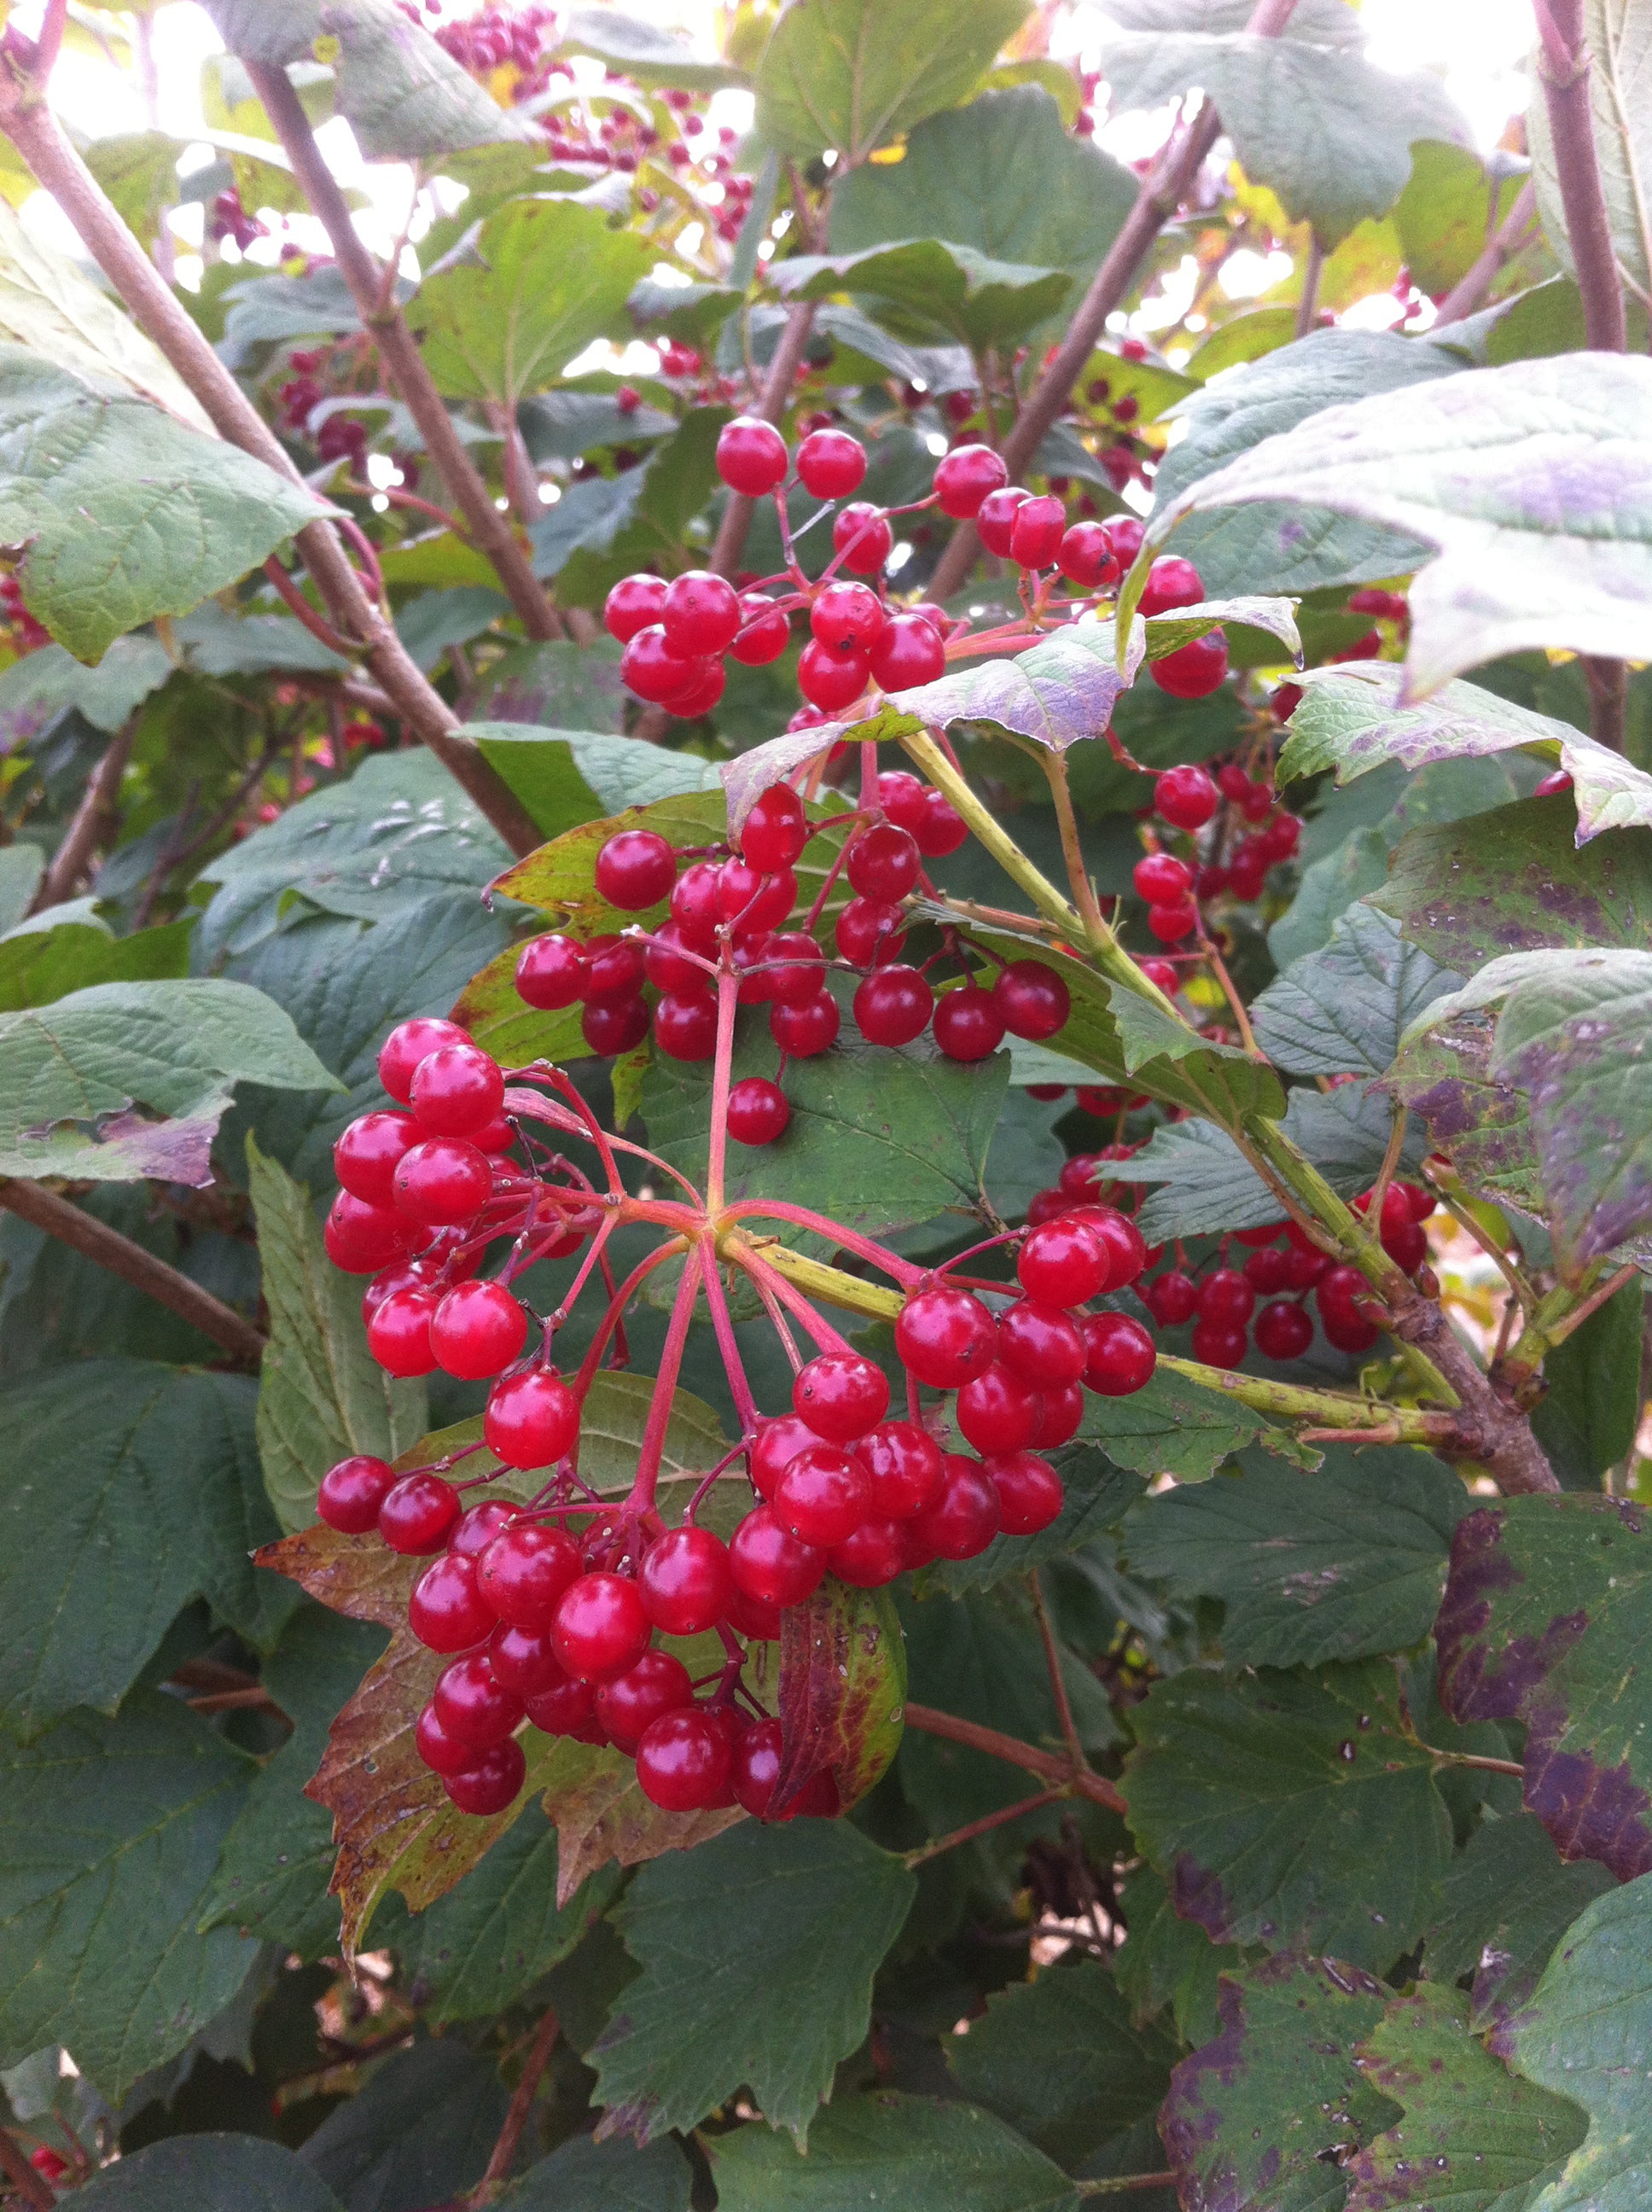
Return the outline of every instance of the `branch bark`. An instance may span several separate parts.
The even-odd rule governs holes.
[[[1220,131],[1220,118],[1208,98],[1197,120],[1174,137],[1141,183],[1135,204],[1073,317],[1064,342],[1035,386],[1002,448],[1011,480],[1016,482],[1066,405],[1074,385],[1086,367],[1111,313],[1121,304],[1162,228],[1184,198]],[[965,583],[980,544],[973,522],[960,522],[927,586],[927,597],[942,603]],[[1246,27],[1252,36],[1278,37],[1287,27],[1297,0],[1257,0]]]
[[[37,88],[0,62],[0,128],[10,137],[37,179],[67,216],[127,308],[187,385],[222,436],[293,483],[302,482],[288,455],[167,285],[64,133]],[[301,530],[296,541],[309,572],[337,629],[360,643],[368,666],[402,720],[442,762],[514,854],[525,854],[541,841],[526,811],[474,745],[457,736],[458,720],[412,661],[385,611],[369,598],[331,521],[320,519]]]
[[[813,328],[816,309],[812,301],[798,301],[792,306],[754,412],[762,419],[778,426]],[[748,495],[731,493],[708,565],[720,575],[731,578],[738,568],[757,501]]]
[[[132,751],[137,720],[133,715],[113,738],[93,773],[62,842],[48,866],[28,911],[36,915],[72,896],[108,824],[117,792]]]
[[[1070,1785],[1073,1791],[1122,1814],[1126,1809],[1125,1798],[1114,1784],[1086,1768],[1075,1769],[1071,1759],[1022,1741],[992,1729],[920,1705],[908,1703],[903,1711],[905,1724],[1017,1765],[1052,1781]]]
[[[256,1368],[266,1346],[267,1338],[240,1314],[146,1249],[64,1198],[30,1181],[0,1177],[0,1206],[59,1240],[181,1316],[238,1361]]]
[[[409,409],[430,456],[477,548],[489,560],[531,638],[552,640],[566,634],[509,520],[496,507],[460,437],[393,297],[394,269],[381,271],[361,240],[344,198],[321,152],[304,108],[283,70],[247,59],[243,65],[293,164],[294,173],[327,235],[366,329],[377,345],[388,380]]]

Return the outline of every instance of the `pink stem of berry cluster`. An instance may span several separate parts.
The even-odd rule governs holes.
[[[702,1250],[698,1245],[688,1252],[674,1302],[641,1447],[635,1478],[626,1504],[630,1510],[648,1511],[654,1506],[659,1467],[677,1379],[701,1284],[703,1263]]]
[[[707,1299],[714,1333],[744,1439],[753,1436],[761,1417],[741,1359],[728,1300],[714,1257],[708,1260],[703,1273]]]

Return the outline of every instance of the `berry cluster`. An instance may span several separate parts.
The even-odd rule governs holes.
[[[1147,927],[1160,945],[1171,946],[1201,930],[1200,906],[1224,895],[1242,904],[1261,899],[1271,869],[1295,855],[1300,841],[1302,820],[1279,805],[1270,780],[1253,778],[1242,763],[1234,760],[1220,766],[1214,776],[1202,765],[1183,765],[1163,772],[1156,780],[1153,810],[1168,830],[1181,833],[1181,854],[1167,848],[1160,833],[1149,832],[1150,850],[1133,869],[1133,887],[1148,905]]]
[[[742,591],[711,572],[691,571],[669,583],[650,573],[632,574],[615,586],[604,609],[607,629],[625,645],[621,675],[637,697],[684,719],[709,713],[723,693],[725,654],[748,666],[770,663],[788,649],[793,614],[806,614],[810,635],[799,654],[796,680],[807,706],[793,726],[847,713],[872,690],[904,691],[938,679],[953,658],[1011,642],[1008,630],[969,637],[969,624],[927,603],[908,607],[888,601],[883,576],[895,544],[890,516],[897,512],[853,497],[867,471],[865,447],[846,430],[827,425],[809,430],[793,455],[779,430],[762,418],[741,416],[724,426],[717,443],[717,470],[732,493],[774,499],[788,567]],[[1010,486],[1003,459],[987,445],[956,445],[935,466],[931,495],[915,505],[974,523],[985,548],[1017,568],[1027,617],[1072,617],[1114,588],[1141,547],[1144,526],[1133,518],[1070,522],[1062,497]],[[1226,640],[1216,630],[1151,663],[1151,678],[1171,696],[1193,700],[1214,691],[1227,672]],[[817,582],[807,578],[795,559],[786,501],[793,480],[812,497],[839,505],[831,524],[833,557]],[[1203,590],[1193,564],[1169,556],[1153,563],[1140,607],[1145,616],[1197,604]],[[1052,598],[1063,586],[1077,596]]]

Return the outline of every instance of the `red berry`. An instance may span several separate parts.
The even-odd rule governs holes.
[[[1265,1306],[1256,1316],[1253,1331],[1258,1350],[1270,1360],[1285,1361],[1301,1357],[1311,1346],[1314,1335],[1313,1323],[1303,1307],[1289,1301],[1278,1301]]]
[[[595,886],[598,895],[612,906],[626,912],[640,912],[667,900],[676,880],[676,854],[667,840],[654,831],[634,830],[621,832],[607,840],[599,850],[595,865]]]
[[[534,1522],[517,1522],[492,1537],[477,1559],[477,1588],[499,1620],[539,1632],[549,1629],[561,1595],[581,1575],[583,1564],[578,1547],[562,1532]]]
[[[859,968],[895,962],[904,942],[904,917],[901,908],[891,903],[853,898],[841,910],[834,928],[837,951],[853,966]]]
[[[933,1027],[936,1043],[945,1056],[963,1062],[973,1062],[987,1057],[1002,1044],[1005,1025],[991,992],[970,983],[943,994],[934,1011]]]
[[[1017,1277],[1028,1295],[1058,1307],[1078,1307],[1108,1287],[1114,1275],[1111,1254],[1092,1230],[1080,1223],[1063,1219],[1047,1222],[1032,1230],[1023,1243],[1017,1261]]]
[[[568,1674],[554,1658],[555,1680],[526,1698],[526,1713],[531,1723],[544,1734],[598,1742],[605,1741],[605,1733],[596,1722],[594,1690],[591,1684]]]
[[[800,1369],[793,1384],[793,1409],[817,1435],[835,1443],[847,1443],[863,1436],[885,1415],[890,1400],[890,1384],[881,1368],[864,1354],[845,1350],[820,1352]]]
[[[424,1765],[440,1775],[454,1775],[475,1765],[478,1747],[450,1735],[443,1727],[432,1705],[425,1705],[419,1713],[415,1728],[415,1749]]]
[[[853,1455],[865,1474],[871,1491],[867,1512],[873,1521],[903,1520],[925,1509],[938,1495],[944,1474],[940,1448],[923,1431],[908,1421],[880,1422],[854,1445]]]
[[[1041,961],[1027,958],[1010,963],[1001,970],[993,988],[993,1002],[1006,1031],[1027,1041],[1043,1041],[1057,1034],[1065,1025],[1072,1006],[1068,986],[1054,970]]]
[[[753,1484],[765,1500],[771,1500],[781,1474],[793,1458],[820,1442],[817,1433],[794,1413],[768,1419],[760,1424],[751,1449],[750,1462]]]
[[[860,697],[870,680],[870,663],[865,654],[857,652],[841,653],[825,647],[816,639],[804,647],[799,657],[797,677],[799,690],[811,704],[829,714],[847,707]]]
[[[434,1474],[421,1472],[397,1480],[384,1493],[377,1519],[378,1531],[392,1548],[403,1554],[424,1557],[442,1550],[460,1514],[459,1499],[452,1486]]]
[[[699,1708],[668,1712],[652,1723],[636,1747],[636,1771],[639,1786],[652,1802],[667,1811],[687,1812],[714,1807],[723,1801],[728,1790],[732,1759],[732,1739],[712,1717]]]
[[[868,653],[885,626],[886,612],[878,595],[864,584],[838,580],[823,587],[809,611],[812,637],[833,653]]]
[[[720,921],[719,896],[722,871],[719,865],[708,861],[695,862],[677,878],[670,898],[671,916],[690,948],[708,957],[715,949],[717,927]]]
[[[776,932],[764,948],[763,959],[768,969],[768,995],[778,1004],[795,1006],[805,1005],[820,994],[824,986],[823,954],[813,939],[803,932]]]
[[[624,644],[643,629],[661,623],[667,588],[664,579],[653,574],[636,574],[621,579],[609,592],[604,608],[604,623],[611,636]]]
[[[895,1346],[899,1360],[919,1381],[938,1389],[954,1390],[986,1371],[995,1356],[998,1328],[990,1310],[969,1292],[938,1285],[908,1296],[895,1322]]]
[[[1157,1350],[1148,1329],[1130,1316],[1110,1311],[1088,1316],[1082,1325],[1088,1355],[1084,1381],[1091,1390],[1106,1396],[1124,1396],[1139,1391],[1151,1379],[1157,1363]]]
[[[940,459],[934,471],[933,488],[943,512],[956,520],[971,520],[976,517],[985,497],[1007,484],[1007,470],[1002,458],[987,445],[972,444],[955,447]]]
[[[1198,571],[1191,562],[1176,556],[1163,556],[1153,561],[1136,611],[1145,617],[1158,615],[1176,608],[1198,605],[1203,599],[1203,585]]]
[[[817,1444],[796,1455],[785,1468],[774,1492],[772,1508],[782,1525],[806,1543],[828,1548],[846,1540],[865,1517],[870,1507],[870,1486],[865,1471],[853,1457],[830,1446]]]
[[[1196,765],[1186,765],[1168,769],[1158,776],[1155,788],[1155,808],[1162,817],[1176,828],[1190,831],[1199,829],[1213,818],[1219,803],[1218,790],[1206,769]]]
[[[735,924],[744,935],[760,933],[780,925],[790,914],[798,896],[795,878],[789,867],[764,872],[741,858],[725,861],[718,873],[717,908],[720,920]]]
[[[1160,853],[1147,855],[1136,864],[1133,872],[1133,883],[1137,894],[1153,906],[1176,905],[1186,902],[1193,886],[1193,872],[1186,864],[1169,854]]]
[[[1174,905],[1154,905],[1148,908],[1147,921],[1150,932],[1160,943],[1169,944],[1177,943],[1198,929],[1199,921],[1196,908],[1191,902]]]
[[[1563,768],[1554,769],[1545,775],[1534,787],[1534,795],[1542,797],[1563,794],[1573,789],[1573,778],[1570,772]]]
[[[502,1687],[494,1677],[486,1651],[473,1651],[452,1662],[438,1675],[430,1703],[444,1735],[479,1750],[507,1738],[524,1717],[523,1702],[515,1693]]]
[[[393,1470],[385,1460],[365,1455],[352,1455],[332,1466],[322,1478],[315,1504],[319,1519],[335,1530],[353,1534],[367,1533],[378,1526],[381,1504],[398,1480]]]
[[[1192,1318],[1197,1307],[1198,1288],[1193,1279],[1180,1269],[1169,1269],[1144,1287],[1141,1295],[1155,1321],[1162,1327],[1181,1326]]]
[[[580,1023],[583,1037],[592,1052],[601,1055],[616,1055],[634,1049],[649,1032],[649,1008],[640,995],[629,995],[592,1001],[584,1008]]]
[[[1086,1363],[1085,1344],[1078,1324],[1059,1306],[1022,1297],[1000,1314],[998,1320],[999,1358],[1022,1380],[1036,1389],[1059,1387],[1080,1379]]]
[[[881,508],[866,501],[855,501],[840,509],[833,525],[833,548],[847,570],[859,574],[874,574],[882,569],[893,547],[892,531]]]
[[[1145,1243],[1135,1224],[1113,1206],[1089,1204],[1078,1210],[1071,1218],[1089,1231],[1109,1254],[1108,1289],[1116,1290],[1134,1282],[1145,1269],[1148,1257]]]
[[[1197,1311],[1201,1320],[1233,1325],[1248,1322],[1256,1304],[1254,1288],[1244,1274],[1230,1267],[1220,1267],[1202,1279],[1198,1288]]]
[[[430,1340],[430,1323],[439,1300],[436,1294],[427,1289],[413,1288],[395,1291],[377,1304],[366,1326],[368,1348],[376,1363],[392,1376],[409,1378],[429,1374],[437,1364]]]
[[[758,592],[742,593],[739,601],[741,627],[728,649],[729,656],[742,665],[765,665],[782,655],[790,642],[791,631],[787,612]]]
[[[459,1772],[442,1777],[443,1790],[458,1809],[473,1816],[489,1817],[506,1810],[521,1791],[526,1775],[525,1756],[520,1745],[513,1738],[492,1746],[471,1765]]]
[[[872,647],[870,662],[872,678],[885,692],[910,689],[933,682],[944,673],[946,663],[944,641],[931,624],[919,615],[908,613],[896,616],[885,624]]]
[[[416,1118],[422,1128],[442,1137],[467,1139],[495,1120],[501,1112],[504,1087],[502,1072],[490,1055],[472,1043],[443,1047],[421,1061],[411,1084],[410,1100]]]
[[[494,1181],[486,1157],[474,1146],[456,1138],[430,1138],[411,1147],[397,1164],[392,1181],[397,1209],[411,1221],[427,1227],[456,1225],[471,1221],[491,1194]]]
[[[890,823],[865,830],[849,847],[844,870],[855,893],[873,901],[893,902],[904,896],[915,885],[920,867],[920,856],[914,839],[907,831]]]
[[[556,1604],[552,1620],[552,1639],[559,1662],[569,1674],[587,1680],[599,1680],[627,1670],[647,1647],[651,1626],[635,1582],[611,1572],[586,1572],[568,1585]]]
[[[802,801],[789,787],[779,784],[767,787],[754,802],[739,834],[740,850],[746,862],[763,874],[789,870],[802,853],[809,835]]]
[[[717,1030],[717,1001],[709,991],[702,990],[695,994],[662,996],[654,1008],[653,1021],[654,1042],[663,1054],[681,1062],[699,1062],[711,1058],[715,1051]]]
[[[1118,560],[1107,538],[1104,526],[1094,521],[1081,521],[1066,529],[1055,552],[1055,562],[1064,574],[1088,592],[1116,580],[1120,572]]]
[[[724,426],[719,436],[715,454],[716,469],[724,483],[735,492],[755,497],[771,491],[782,482],[787,471],[788,458],[784,439],[774,426],[758,417],[738,416]]]
[[[336,1175],[345,1192],[374,1207],[387,1208],[393,1203],[392,1173],[404,1153],[420,1139],[419,1127],[409,1114],[380,1109],[358,1117],[349,1124],[334,1144],[333,1158]]]
[[[768,1505],[761,1505],[748,1513],[734,1530],[729,1546],[731,1574],[737,1590],[764,1605],[782,1607],[802,1601],[817,1587],[827,1568],[824,1553],[792,1534]]]
[[[671,1636],[690,1636],[714,1627],[726,1615],[733,1589],[726,1547],[713,1532],[689,1524],[666,1531],[648,1547],[639,1569],[638,1585],[645,1609],[653,1625]]]
[[[504,1500],[489,1500],[464,1510],[448,1540],[449,1551],[477,1561],[495,1537],[504,1531],[514,1518],[516,1509]]]
[[[901,1522],[890,1518],[871,1517],[862,1521],[846,1540],[828,1550],[829,1570],[840,1580],[856,1589],[880,1588],[895,1580],[904,1569],[904,1528]]]
[[[1224,633],[1218,628],[1149,663],[1149,672],[1157,687],[1175,698],[1192,700],[1207,696],[1220,686],[1228,672],[1228,653]]]
[[[984,1468],[998,1493],[1003,1533],[1017,1535],[1032,1534],[1051,1524],[1058,1517],[1065,1500],[1061,1480],[1048,1461],[1031,1452],[1023,1450],[987,1458]]]
[[[996,1362],[958,1391],[955,1413],[963,1435],[979,1452],[990,1453],[1017,1449],[1029,1443],[1036,1425],[1036,1393],[1010,1368]]]
[[[503,1285],[486,1280],[459,1284],[444,1297],[431,1323],[431,1340],[439,1365],[447,1373],[463,1380],[484,1380],[498,1375],[519,1355],[527,1333],[527,1312]]]
[[[409,1601],[409,1625],[416,1638],[428,1648],[444,1654],[460,1653],[482,1642],[495,1626],[495,1617],[477,1590],[474,1560],[447,1551],[434,1559],[416,1581]]]
[[[732,1087],[727,1102],[727,1127],[730,1136],[742,1145],[755,1147],[773,1144],[785,1132],[791,1117],[790,1103],[778,1085],[764,1078],[744,1078]]]
[[[1241,1364],[1249,1341],[1243,1323],[1201,1319],[1195,1323],[1192,1336],[1192,1349],[1194,1358],[1212,1366],[1230,1370]]]
[[[1025,498],[1015,512],[1010,532],[1010,557],[1023,568],[1042,568],[1054,563],[1066,530],[1066,513],[1062,500],[1051,495]]]
[[[739,630],[741,619],[738,595],[727,580],[710,571],[689,570],[674,578],[665,592],[661,617],[667,643],[674,653],[687,659],[718,655],[728,647]]]
[[[1142,975],[1168,996],[1174,997],[1180,988],[1181,978],[1177,969],[1168,961],[1157,958],[1149,958],[1138,963]]]
[[[957,1560],[975,1557],[985,1550],[1000,1531],[1002,1510],[998,1492],[981,1463],[964,1455],[944,1455],[943,1486],[936,1501],[908,1524],[920,1547],[929,1557]]]
[[[839,429],[823,428],[812,431],[799,445],[796,457],[798,475],[805,489],[815,498],[831,500],[846,497],[856,489],[865,474],[867,461],[865,450],[857,439]]]
[[[704,665],[699,659],[681,655],[671,647],[662,624],[653,624],[636,632],[626,644],[620,663],[621,679],[632,691],[649,703],[663,704],[687,692],[702,676]]]
[[[841,1010],[829,992],[823,990],[815,997],[797,1006],[783,1001],[773,1006],[769,1017],[770,1032],[777,1044],[791,1056],[801,1058],[812,1057],[828,1049],[835,1040],[841,1024]]]
[[[1288,1255],[1276,1247],[1270,1246],[1252,1252],[1245,1261],[1243,1273],[1259,1297],[1271,1297],[1291,1286],[1291,1261]]]
[[[432,1018],[413,1018],[397,1025],[388,1034],[379,1053],[377,1064],[380,1080],[387,1094],[404,1105],[409,1100],[414,1071],[423,1058],[443,1046],[470,1042],[466,1031],[451,1021]]]
[[[541,1011],[559,1011],[580,1000],[586,994],[589,960],[584,945],[556,933],[535,937],[523,946],[517,960],[514,974],[516,991],[527,1005]]]
[[[674,692],[663,702],[671,715],[689,720],[708,713],[722,696],[726,681],[725,671],[720,659],[696,663],[697,672],[680,692]]]
[[[1125,515],[1109,518],[1102,526],[1108,541],[1122,569],[1132,566],[1139,552],[1145,533],[1145,525],[1138,517]]]
[[[550,1627],[528,1628],[502,1620],[492,1632],[488,1644],[489,1659],[495,1678],[501,1686],[528,1700],[568,1680],[556,1657]]]
[[[694,1700],[691,1679],[680,1660],[661,1650],[647,1650],[624,1672],[600,1683],[595,1691],[595,1715],[613,1743],[622,1751],[634,1755],[647,1727],[662,1715],[687,1708]]]

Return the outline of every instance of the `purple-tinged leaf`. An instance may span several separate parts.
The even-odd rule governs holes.
[[[906,1688],[905,1644],[892,1599],[886,1589],[859,1591],[829,1576],[809,1600],[782,1613],[779,1702],[784,1738],[775,1802],[781,1808],[819,1772],[831,1773],[841,1809],[847,1810],[869,1790],[888,1766],[899,1744]]]
[[[1456,1721],[1519,1720],[1527,1726],[1523,1800],[1552,1836],[1564,1858],[1596,1859],[1623,1881],[1652,1870],[1652,1530],[1639,1508],[1603,1497],[1523,1497],[1473,1512],[1455,1531],[1447,1590],[1436,1625],[1441,1703]]]
[[[878,741],[916,730],[921,725],[914,717],[896,715],[885,708],[863,723],[828,722],[785,733],[743,752],[720,769],[726,799],[728,834],[737,836],[758,795],[845,739]]]
[[[1243,596],[1205,602],[1146,618],[1147,659],[1158,659],[1224,624],[1262,632],[1277,640],[1294,662],[1300,659],[1303,649],[1294,611],[1296,601],[1280,597]]]
[[[921,725],[948,726],[957,722],[983,720],[1060,753],[1081,739],[1104,734],[1118,697],[1133,681],[1147,648],[1142,629],[1133,628],[1126,647],[1119,647],[1112,622],[1088,621],[1066,626],[1017,656],[995,658],[967,664],[929,684],[890,695],[892,707]]]
[[[1549,645],[1625,659],[1652,659],[1652,362],[1637,356],[1588,353],[1466,373],[1325,410],[1193,484],[1154,521],[1120,605],[1121,619],[1132,612],[1149,563],[1184,515],[1266,501],[1347,514],[1403,532],[1438,550],[1414,581],[1406,697],[1424,697],[1468,667],[1507,653]],[[1288,514],[1278,527],[1282,556],[1304,526]]]

